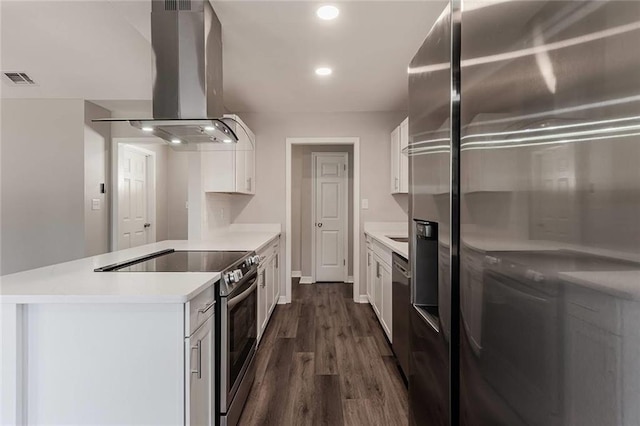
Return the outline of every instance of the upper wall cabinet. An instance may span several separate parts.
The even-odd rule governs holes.
[[[202,185],[205,192],[237,193],[255,195],[255,135],[237,115],[224,115],[237,121],[234,130],[239,139],[234,150],[209,151],[202,152],[201,158],[202,164]]]
[[[408,117],[401,124],[392,131],[391,136],[391,151],[390,155],[391,163],[391,193],[393,194],[408,193],[409,182],[408,159],[407,155],[402,152],[408,145]]]

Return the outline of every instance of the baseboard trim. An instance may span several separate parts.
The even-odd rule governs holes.
[[[286,304],[290,303],[290,300],[285,296],[280,296],[278,300],[278,304]]]
[[[359,295],[361,296],[357,299],[357,303],[369,303],[369,299],[367,295]]]
[[[301,271],[292,271],[291,276],[293,278],[301,278],[302,276],[302,275]]]
[[[300,279],[300,284],[312,284],[313,282],[312,277],[310,276],[302,276]]]
[[[352,284],[354,283],[354,279],[353,276],[348,276],[346,281],[344,282],[347,283]]]

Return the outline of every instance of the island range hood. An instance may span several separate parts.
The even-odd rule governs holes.
[[[152,0],[151,25],[152,46],[155,58],[153,92],[153,119],[104,119],[95,121],[128,122],[146,134],[154,135],[166,141],[174,150],[199,151],[233,149],[253,149],[253,142],[240,123],[229,116],[224,116],[223,96],[222,31],[220,21],[208,0]]]

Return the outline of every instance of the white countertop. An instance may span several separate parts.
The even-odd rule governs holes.
[[[406,238],[408,233],[407,222],[367,222],[364,226],[364,230],[365,234],[370,236],[378,241],[392,251],[397,253],[407,259],[409,256],[409,250],[408,243],[404,243],[391,240],[389,237],[402,237]]]
[[[93,272],[96,268],[150,254],[164,249],[189,250],[229,250],[256,251],[264,247],[281,233],[276,231],[252,231],[231,230],[218,233],[208,241],[169,240],[105,254],[26,271],[0,277],[0,302],[16,304],[31,303],[184,303],[218,280],[220,276],[219,272],[202,273],[198,272],[168,273],[164,272],[151,273],[143,272]]]

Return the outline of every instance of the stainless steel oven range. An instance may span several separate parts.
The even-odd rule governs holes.
[[[217,385],[217,407],[221,426],[236,425],[241,414],[255,376],[254,358],[257,342],[257,269],[260,258],[254,253],[250,253],[222,273],[217,300],[216,323],[218,340],[216,357],[218,369],[216,381]]]

